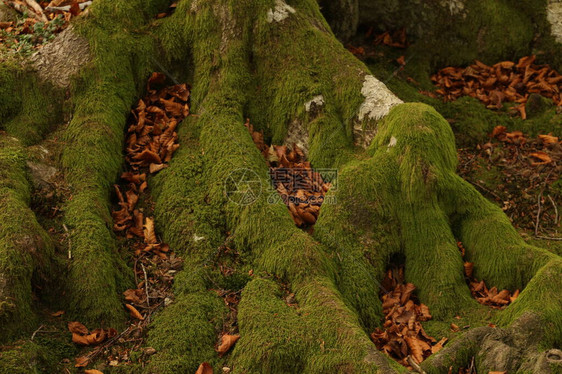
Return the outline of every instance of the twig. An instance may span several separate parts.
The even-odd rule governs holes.
[[[477,182],[473,181],[467,179],[468,182],[478,187],[483,190],[483,191],[488,193],[497,199],[501,201],[503,201],[503,199],[498,195],[492,191],[485,187],[481,185]]]
[[[72,259],[71,244],[69,231],[66,225],[63,222],[63,228],[65,231],[67,235],[68,243],[68,259],[70,260]]]
[[[70,5],[66,6],[61,6],[47,7],[44,9],[48,12],[54,12],[58,11],[69,12],[71,7]],[[92,2],[92,1],[88,1],[78,4],[81,11],[82,10],[93,3]]]
[[[426,374],[426,373],[412,357],[413,356],[408,355],[407,358],[407,360],[409,364],[414,370],[416,372],[422,374]]]
[[[40,325],[38,329],[34,331],[32,335],[30,340],[33,341],[33,340],[38,332],[44,327],[44,325]]]
[[[562,237],[548,237],[535,235],[535,238],[545,240],[558,241],[562,241]]]
[[[558,218],[559,220],[558,210],[556,205],[554,201],[550,195],[548,195],[548,197],[554,208],[555,212],[555,219],[554,221],[555,225],[558,225]]]
[[[542,189],[538,196],[538,203],[537,214],[535,224],[535,236],[539,236],[538,235],[540,220],[540,216],[542,207],[541,202],[543,192]]]
[[[47,21],[48,23],[48,19],[45,15],[41,6],[34,0],[24,0],[28,6],[32,8],[39,16],[41,20],[42,21],[46,23]]]
[[[141,261],[141,266],[144,274],[145,282],[145,289],[147,300],[147,306],[150,307],[149,295],[148,284],[148,279],[146,270],[144,265]]]

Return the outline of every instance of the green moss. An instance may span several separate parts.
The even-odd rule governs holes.
[[[176,296],[176,300],[155,318],[149,337],[148,344],[158,351],[151,359],[149,366],[144,371],[148,373],[162,373],[195,372],[200,364],[205,361],[215,365],[219,360],[214,348],[219,332],[222,327],[223,317],[225,311],[224,302],[209,290],[190,293],[183,293]]]
[[[5,62],[0,65],[0,104],[0,122],[3,128],[3,123],[12,117],[21,110],[22,102],[20,95],[14,95],[14,91],[16,91],[18,70],[19,70],[16,64],[12,62]]]
[[[26,342],[11,349],[5,350],[0,352],[0,374],[37,374],[47,372],[52,368],[49,356],[49,352],[43,347],[32,342]]]
[[[6,130],[9,134],[18,138],[26,145],[34,144],[41,140],[48,130],[56,123],[61,120],[61,114],[62,90],[58,89],[47,83],[40,82],[35,74],[26,68],[20,67],[14,62],[5,62],[0,67],[0,120],[0,127]]]
[[[51,260],[54,248],[50,239],[38,223],[33,213],[28,206],[31,190],[26,178],[25,165],[25,155],[18,140],[0,135],[0,223],[0,277],[0,321],[1,341],[5,341],[28,332],[36,322],[36,317],[32,311],[33,300],[32,289],[32,280],[43,282],[50,272]]]

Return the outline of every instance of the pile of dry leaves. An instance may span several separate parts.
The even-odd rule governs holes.
[[[562,86],[562,76],[547,65],[534,65],[535,56],[528,56],[520,59],[517,63],[509,61],[500,62],[490,66],[478,61],[466,68],[448,67],[441,70],[431,78],[439,88],[436,93],[442,95],[446,101],[452,101],[462,96],[470,96],[478,99],[489,108],[496,109],[501,109],[504,102],[514,102],[519,104],[513,108],[518,111],[522,118],[526,119],[525,105],[529,98],[530,94],[535,93],[552,99],[555,105],[562,106],[561,90]]]
[[[416,289],[412,283],[404,283],[403,267],[398,269],[388,270],[382,285],[383,289],[391,291],[382,294],[383,308],[385,319],[382,329],[378,328],[370,335],[377,348],[404,366],[412,370],[430,355],[439,351],[448,339],[442,338],[438,343],[434,338],[427,335],[420,322],[430,320],[432,317],[427,306],[418,302],[412,293]]]
[[[458,172],[463,178],[473,184],[485,195],[492,198],[501,205],[503,210],[517,227],[534,232],[536,236],[541,236],[543,229],[551,231],[548,237],[552,236],[559,227],[560,217],[557,204],[561,197],[559,189],[553,188],[553,184],[559,180],[562,173],[562,143],[556,136],[548,135],[540,135],[535,138],[528,137],[520,131],[514,131],[508,132],[504,126],[496,126],[491,135],[491,141],[478,147],[475,154],[474,149],[464,148],[459,149],[459,165]]]
[[[271,179],[274,187],[280,195],[283,201],[288,208],[295,223],[299,227],[309,227],[316,223],[325,194],[331,187],[331,183],[326,183],[320,174],[312,169],[310,162],[306,161],[304,153],[294,144],[291,149],[285,145],[279,146],[275,145],[267,146],[261,132],[255,131],[248,119],[245,125],[249,130],[254,142],[268,163]]]
[[[500,291],[495,287],[488,289],[484,281],[479,281],[473,277],[473,273],[474,263],[470,262],[464,262],[464,273],[472,295],[479,303],[495,309],[502,309],[514,301],[519,295],[519,289],[512,293],[508,290],[505,289]],[[465,249],[461,241],[457,243],[463,257],[465,256]]]

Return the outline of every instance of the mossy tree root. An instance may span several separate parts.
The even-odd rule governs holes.
[[[41,283],[46,287],[46,281],[50,277],[54,248],[49,236],[38,223],[33,212],[29,208],[31,189],[26,176],[26,158],[24,150],[20,141],[5,134],[0,133],[0,290],[0,343],[4,343],[15,337],[28,332],[33,327],[37,320],[33,311],[32,280],[37,284]]]

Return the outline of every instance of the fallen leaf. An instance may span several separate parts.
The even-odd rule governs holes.
[[[466,276],[470,278],[471,278],[473,273],[473,269],[474,263],[470,262],[465,262],[464,265],[464,271]]]
[[[89,331],[88,330],[84,325],[79,322],[69,322],[68,324],[68,328],[70,332],[75,333],[80,335],[84,335],[88,334]]]
[[[549,134],[550,135],[538,135],[538,138],[546,145],[558,144],[559,140],[558,141],[558,137],[553,136]]]
[[[546,153],[541,151],[536,151],[538,152],[531,153],[529,156],[537,159],[541,161],[539,162],[533,162],[532,164],[533,166],[537,165],[541,165],[548,164],[553,162],[552,158],[547,154]]]
[[[157,172],[162,170],[167,167],[169,167],[165,164],[161,163],[151,163],[149,166],[149,172],[152,174],[157,173]]]
[[[460,327],[457,325],[453,323],[451,323],[450,327],[453,332],[457,332],[460,331]]]
[[[406,342],[412,353],[412,356],[414,359],[418,364],[422,362],[423,362],[423,351],[418,340],[414,337],[406,336],[405,338]]]
[[[72,333],[72,342],[77,343],[75,344],[83,345],[85,346],[90,344],[86,336],[75,333]]]
[[[129,304],[125,304],[126,307],[130,312],[131,317],[141,320],[144,320],[144,318],[140,312],[133,306]]]
[[[95,369],[88,369],[83,372],[86,374],[102,374],[104,373],[100,371]]]
[[[89,363],[89,358],[85,356],[82,356],[75,359],[75,367],[79,368],[80,367],[84,367],[88,365]]]
[[[125,300],[131,303],[140,304],[142,304],[144,295],[144,291],[140,289],[129,289],[123,292],[125,299]]]
[[[226,334],[222,336],[220,345],[218,346],[217,351],[220,357],[221,357],[229,351],[240,337],[240,335],[232,335]]]
[[[51,314],[52,317],[57,317],[61,316],[66,312],[61,310]]]
[[[213,370],[210,364],[206,362],[203,362],[198,368],[195,374],[213,374]]]
[[[157,239],[155,234],[154,223],[154,219],[149,217],[145,218],[144,231],[145,242],[148,244],[157,244]]]
[[[438,352],[442,349],[444,345],[447,341],[448,339],[444,337],[440,340],[440,341],[431,347],[431,353],[433,354]]]
[[[93,331],[88,335],[86,337],[87,342],[91,345],[96,345],[101,343],[105,340],[107,335],[104,329],[97,329]]]

